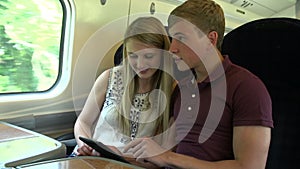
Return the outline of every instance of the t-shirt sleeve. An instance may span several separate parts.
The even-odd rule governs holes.
[[[270,96],[267,89],[263,83],[258,77],[254,76],[249,77],[244,79],[238,85],[235,92],[233,99],[233,107],[234,111],[233,120],[233,124],[234,126],[257,125],[269,127],[273,128],[272,109],[272,104]]]

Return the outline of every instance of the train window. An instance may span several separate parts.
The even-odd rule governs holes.
[[[0,94],[19,93],[44,92],[52,88],[56,83],[61,75],[60,75],[63,58],[62,60],[63,37],[65,16],[65,6],[63,1],[55,0],[0,0],[0,75]]]

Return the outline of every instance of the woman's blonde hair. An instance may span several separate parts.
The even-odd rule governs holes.
[[[128,62],[126,45],[129,40],[135,40],[145,44],[150,45],[163,50],[161,60],[161,64],[159,69],[154,73],[151,86],[152,86],[151,90],[156,89],[160,91],[150,102],[151,103],[160,103],[156,105],[152,105],[149,107],[157,107],[157,111],[163,111],[159,117],[155,121],[156,134],[161,133],[167,129],[169,125],[170,98],[171,96],[173,80],[170,74],[172,74],[172,60],[171,56],[167,52],[170,46],[170,41],[167,33],[162,23],[157,19],[153,17],[140,17],[131,23],[127,29],[124,39],[123,50],[123,54],[124,82],[124,91],[119,108],[119,125],[122,129],[122,132],[126,135],[130,136],[130,126],[129,115],[132,104],[133,99],[138,89],[138,77]],[[166,96],[167,100],[165,105],[160,102],[161,98],[164,98],[163,94]],[[161,113],[159,112],[151,112],[152,113]]]

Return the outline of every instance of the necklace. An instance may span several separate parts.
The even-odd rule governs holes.
[[[131,108],[130,115],[130,136],[131,140],[135,139],[136,136],[138,131],[139,126],[139,122],[140,114],[141,112],[146,110],[149,109],[150,105],[150,103],[148,97],[148,93],[144,93],[146,94],[139,94],[135,95],[134,99],[133,100],[133,108]]]
[[[140,111],[138,110],[131,110],[130,115],[130,129],[131,131],[130,136],[131,140],[135,139],[136,136],[138,131],[139,123],[139,119]]]

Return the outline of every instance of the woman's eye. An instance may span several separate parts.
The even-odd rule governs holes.
[[[154,54],[149,53],[144,55],[145,57],[145,58],[149,59],[154,57]]]
[[[128,54],[129,57],[133,59],[139,57],[135,54],[132,53]]]

